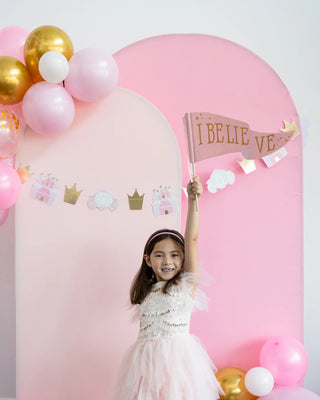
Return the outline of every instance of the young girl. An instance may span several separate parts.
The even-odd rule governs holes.
[[[198,177],[194,177],[193,182],[188,182],[188,208],[185,238],[177,231],[166,229],[155,232],[149,238],[145,246],[142,264],[132,284],[130,295],[132,304],[139,305],[140,323],[140,329],[137,341],[127,351],[121,365],[116,389],[115,400],[212,400],[219,399],[219,394],[224,394],[214,374],[214,366],[197,338],[189,333],[189,325],[192,307],[205,308],[206,295],[197,288],[198,274],[198,249],[197,242],[199,222],[197,199],[204,191]]]

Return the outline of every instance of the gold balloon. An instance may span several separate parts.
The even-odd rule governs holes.
[[[220,369],[216,374],[216,377],[221,386],[225,393],[226,396],[220,395],[220,400],[254,400],[258,398],[247,391],[244,381],[246,373],[244,370],[238,368],[230,367]]]
[[[23,64],[18,60],[14,58],[6,56],[0,56],[0,104],[7,105],[12,105],[21,102],[23,98],[25,93],[31,85],[31,80],[30,75],[24,64]]]
[[[41,26],[32,31],[27,37],[24,48],[24,55],[26,66],[30,73],[32,81],[35,83],[43,80],[38,68],[39,60],[43,54],[49,51],[56,51],[62,53],[68,61],[74,53],[73,45],[71,40],[65,32],[59,28],[49,25]]]

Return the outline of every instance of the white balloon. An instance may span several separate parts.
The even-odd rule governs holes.
[[[65,56],[61,53],[56,51],[48,51],[42,55],[39,61],[39,71],[44,80],[51,83],[59,83],[63,81],[67,76],[69,72],[69,65],[68,61]]]
[[[261,367],[254,367],[247,372],[245,376],[245,385],[247,390],[252,394],[256,396],[264,396],[271,392],[274,386],[274,379],[271,373],[268,369]]]

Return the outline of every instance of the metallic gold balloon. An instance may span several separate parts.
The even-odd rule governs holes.
[[[245,385],[244,380],[246,373],[244,370],[238,368],[230,367],[220,369],[217,373],[216,377],[221,386],[225,393],[226,396],[220,395],[220,400],[254,400],[258,398],[247,391]]]
[[[12,105],[21,102],[23,98],[25,93],[31,85],[31,80],[30,75],[24,64],[23,64],[18,60],[14,58],[6,56],[0,56],[0,104],[7,105]]]
[[[38,66],[41,56],[48,51],[56,51],[62,53],[68,61],[74,53],[73,45],[71,40],[65,32],[59,28],[49,25],[41,26],[32,31],[27,37],[24,48],[24,55],[27,68],[30,73],[32,81],[35,83],[43,80],[40,74]]]

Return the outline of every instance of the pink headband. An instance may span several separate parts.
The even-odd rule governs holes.
[[[178,239],[180,243],[184,244],[184,241],[180,236],[173,232],[167,231],[163,231],[158,233],[153,236],[151,236],[148,242],[148,244],[154,239],[159,236],[161,235],[165,235],[172,236]]]

